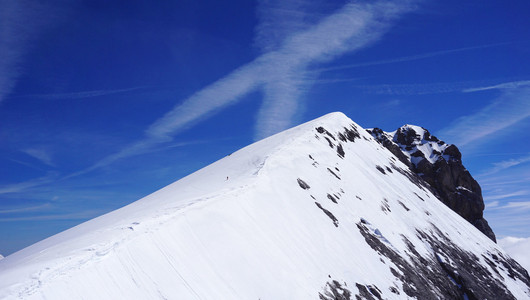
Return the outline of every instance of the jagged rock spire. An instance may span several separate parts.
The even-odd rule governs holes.
[[[441,201],[468,221],[492,240],[497,241],[494,233],[482,215],[485,208],[480,186],[463,165],[459,149],[454,145],[449,145],[432,135],[425,128],[412,125],[404,125],[394,132],[387,133],[378,128],[368,130],[376,140],[389,150],[431,186]]]

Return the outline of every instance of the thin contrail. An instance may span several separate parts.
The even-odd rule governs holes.
[[[354,64],[343,65],[334,67],[324,68],[313,70],[319,72],[323,72],[341,70],[368,66],[379,65],[411,61],[423,59],[438,56],[467,51],[479,49],[489,48],[503,45],[510,44],[509,42],[504,42],[502,43],[498,43],[466,47],[454,49],[444,50],[426,53],[409,56],[400,57],[391,59],[374,61]]]

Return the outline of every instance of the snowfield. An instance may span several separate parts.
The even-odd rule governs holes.
[[[134,203],[58,234],[0,260],[0,299],[331,299],[337,292],[346,299],[355,297],[393,299],[437,297],[442,298],[473,297],[495,299],[530,299],[528,275],[501,248],[440,202],[414,174],[359,126],[341,113],[332,113],[248,146]]]

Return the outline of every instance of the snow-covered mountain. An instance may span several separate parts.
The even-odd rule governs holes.
[[[49,238],[0,260],[0,299],[407,299],[530,299],[530,279],[527,272],[497,245],[435,197],[426,183],[368,133],[341,113],[333,113],[250,145],[134,203]]]
[[[485,207],[480,186],[463,165],[459,149],[453,144],[449,145],[432,135],[423,127],[412,125],[405,125],[393,132],[385,132],[378,128],[368,129],[372,136],[395,155],[414,172],[427,182],[436,196],[450,208],[472,224],[492,240],[496,241],[495,234],[483,216],[483,212]]]

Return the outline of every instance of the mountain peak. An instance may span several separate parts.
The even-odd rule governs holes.
[[[4,299],[138,299],[157,298],[206,299],[389,299],[403,298],[434,299],[440,298],[499,299],[529,298],[530,278],[525,270],[493,242],[436,198],[428,184],[358,125],[340,113],[332,113],[252,144],[132,204],[56,235],[0,260],[0,298]]]

